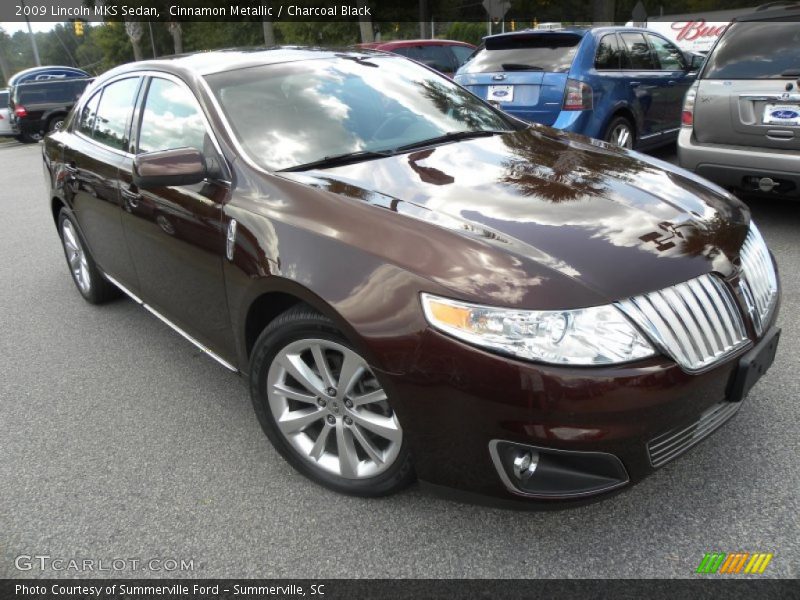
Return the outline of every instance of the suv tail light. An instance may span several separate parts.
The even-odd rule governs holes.
[[[590,110],[593,106],[593,92],[591,87],[584,82],[568,78],[567,82],[563,104],[563,110],[573,110],[577,111],[584,110]]]
[[[15,115],[20,118],[25,118],[27,115],[27,111],[25,107],[21,105],[15,107],[14,112]]]
[[[693,115],[697,91],[695,87],[691,87],[686,94],[681,115],[681,122],[682,126],[693,127]]]

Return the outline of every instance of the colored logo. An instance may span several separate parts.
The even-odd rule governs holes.
[[[735,553],[706,553],[696,571],[699,574],[763,574],[774,555],[771,553],[749,553],[745,552]]]
[[[774,118],[781,119],[794,119],[800,117],[800,113],[792,110],[779,110],[771,112],[771,116]]]
[[[499,90],[494,92],[494,96],[500,97],[504,97],[508,95],[508,92],[503,90]],[[779,118],[783,118],[785,117],[781,117]]]

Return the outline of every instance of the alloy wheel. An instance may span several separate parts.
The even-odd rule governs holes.
[[[614,144],[631,150],[633,146],[633,135],[629,126],[624,123],[619,123],[613,128],[609,137],[609,141]]]
[[[91,277],[87,257],[74,226],[69,219],[64,219],[62,226],[62,238],[68,261],[75,282],[83,293],[88,293],[91,288]]]
[[[324,339],[303,339],[288,344],[275,355],[267,375],[267,385],[270,410],[280,433],[303,458],[324,471],[351,480],[358,480],[376,476],[389,469],[398,457],[402,443],[402,430],[396,416],[388,403],[386,394],[363,358],[346,346]]]

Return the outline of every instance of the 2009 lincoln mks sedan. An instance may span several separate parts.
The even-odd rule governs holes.
[[[404,58],[366,51],[344,52],[289,48],[264,51],[222,51],[126,65],[96,79],[62,129],[47,136],[43,153],[52,211],[75,284],[86,301],[99,304],[121,290],[225,366],[248,376],[256,414],[273,445],[300,472],[338,492],[374,496],[396,491],[415,479],[470,496],[533,502],[585,498],[634,483],[700,441],[735,414],[752,385],[774,360],[779,286],[774,262],[746,207],[728,193],[678,168],[598,141],[516,121],[437,73]]]

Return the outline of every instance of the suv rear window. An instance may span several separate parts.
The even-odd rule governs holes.
[[[485,47],[478,51],[466,67],[469,73],[505,71],[532,71],[565,72],[569,70],[582,36],[570,33],[536,33],[532,34],[516,34],[485,39]]]
[[[797,78],[800,73],[800,27],[797,22],[747,22],[735,23],[726,31],[707,61],[703,75],[703,79],[769,79],[786,77]]]
[[[46,82],[24,83],[14,87],[14,101],[16,105],[34,104],[73,104],[79,98],[91,79],[66,79]]]

